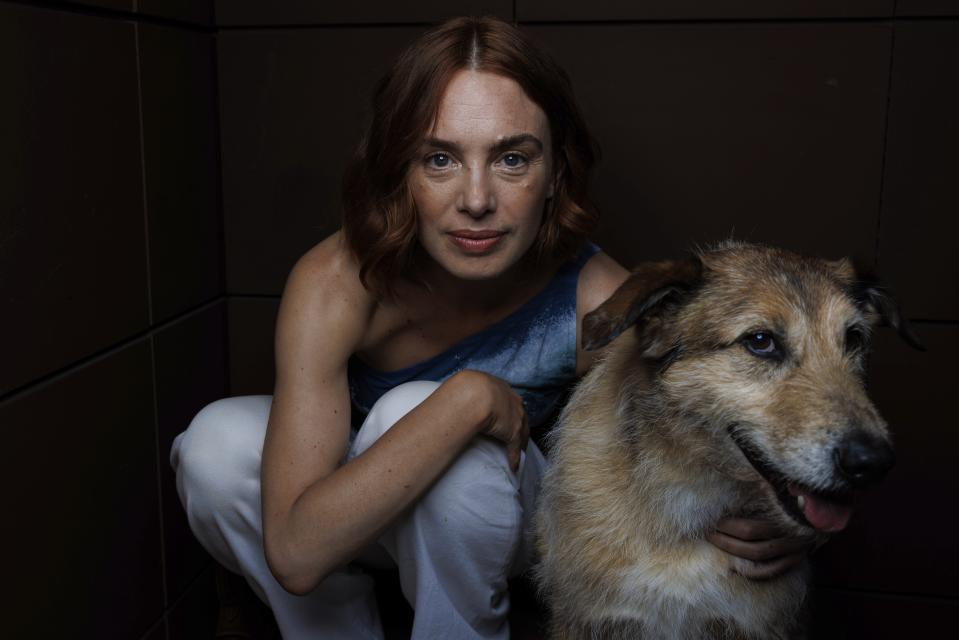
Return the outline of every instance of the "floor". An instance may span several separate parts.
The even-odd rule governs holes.
[[[242,628],[255,640],[282,640],[270,609],[257,598],[242,579],[231,574],[219,574],[220,589],[226,591],[228,599],[236,603],[236,608],[231,608],[220,614],[234,617],[228,623],[238,629]],[[397,571],[373,571],[376,582],[376,593],[386,640],[409,640],[414,611],[402,596]],[[516,640],[543,640],[545,636],[543,625],[545,615],[535,596],[532,584],[528,580],[521,578],[511,582],[512,609],[510,615],[511,639]]]

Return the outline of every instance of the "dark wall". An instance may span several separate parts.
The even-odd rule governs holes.
[[[214,609],[209,559],[189,534],[175,494],[167,457],[172,439],[202,405],[227,393],[226,304],[222,261],[214,34],[211,1],[104,0],[99,2],[0,2],[0,149],[0,425],[6,442],[1,481],[13,504],[5,515],[2,539],[9,579],[1,633],[6,637],[149,638],[212,638]]]
[[[780,2],[729,0],[517,0],[513,2],[421,2],[414,9],[372,0],[333,5],[290,0],[276,3],[232,0],[217,3],[219,76],[222,107],[223,183],[232,393],[268,393],[272,385],[272,329],[285,275],[298,256],[338,226],[340,173],[360,133],[372,84],[400,48],[430,23],[461,13],[492,13],[517,20],[570,71],[578,97],[605,153],[593,189],[604,218],[595,240],[624,264],[679,254],[694,245],[736,236],[830,257],[849,255],[877,271],[892,286],[930,351],[917,354],[881,331],[871,376],[872,394],[895,430],[899,466],[856,516],[852,528],[817,553],[816,638],[872,638],[931,637],[959,612],[959,593],[952,578],[959,568],[950,550],[954,520],[948,506],[959,487],[947,458],[957,447],[956,420],[946,406],[954,378],[950,365],[959,337],[958,267],[951,256],[958,230],[955,151],[959,143],[959,5],[949,0],[784,0]]]

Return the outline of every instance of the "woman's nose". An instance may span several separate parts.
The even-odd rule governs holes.
[[[475,218],[481,217],[495,210],[496,202],[488,172],[482,167],[466,168],[458,205],[458,210]]]

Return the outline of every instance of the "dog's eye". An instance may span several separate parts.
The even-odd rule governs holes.
[[[743,339],[743,343],[749,351],[755,355],[762,357],[778,357],[782,354],[772,333],[764,331],[760,331],[748,334]]]

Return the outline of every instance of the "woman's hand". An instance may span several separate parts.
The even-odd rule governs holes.
[[[728,517],[719,521],[716,530],[706,535],[707,540],[716,547],[734,557],[733,570],[750,579],[763,580],[780,576],[799,565],[813,546],[813,541],[807,537],[784,537],[775,524],[766,520]]]
[[[481,433],[500,441],[505,445],[510,467],[514,472],[518,471],[522,453],[526,448],[529,438],[529,429],[527,415],[521,399],[506,382],[499,378],[482,372],[468,371],[463,373],[476,377],[470,380],[470,384],[477,384],[482,391],[488,416],[482,426]]]

